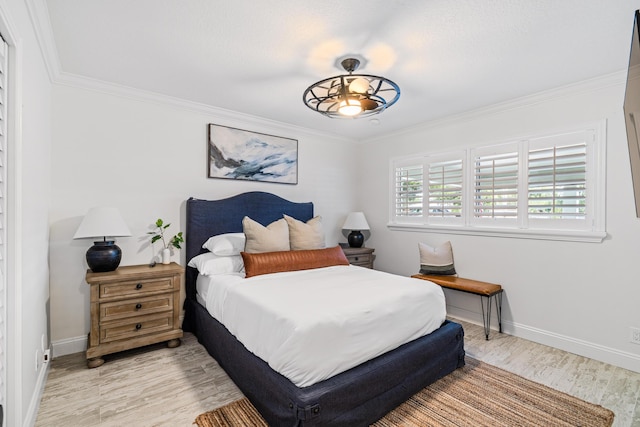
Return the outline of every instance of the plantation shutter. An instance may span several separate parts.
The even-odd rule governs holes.
[[[490,220],[516,220],[518,213],[518,181],[519,167],[517,146],[510,149],[502,150],[498,152],[484,154],[482,151],[477,151],[474,157],[474,179],[473,216],[477,221]]]
[[[588,188],[587,184],[588,168],[588,144],[594,137],[593,132],[583,131],[532,140],[530,144],[528,155],[528,216],[530,220],[583,220],[587,219],[589,201],[587,196]]]
[[[7,296],[6,278],[7,266],[7,249],[6,251],[7,223],[6,213],[7,211],[6,193],[7,185],[7,170],[6,166],[7,154],[7,126],[6,122],[7,110],[7,70],[8,46],[4,40],[0,37],[0,406],[0,425],[3,425],[3,416],[1,409],[6,407],[6,394],[7,386],[6,381],[7,375],[6,366],[7,356],[6,352],[7,334],[7,310],[6,306]]]
[[[463,179],[463,163],[462,159],[454,159],[445,161],[430,163],[428,167],[428,214],[430,219],[439,218],[462,218],[462,201]]]
[[[423,187],[424,183],[423,168],[423,164],[412,164],[410,165],[396,166],[395,171],[395,190],[394,217],[406,220],[413,218],[421,218],[423,215]]]

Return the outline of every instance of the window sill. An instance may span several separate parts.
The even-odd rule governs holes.
[[[404,231],[425,232],[447,234],[474,235],[491,237],[512,238],[565,241],[596,243],[600,243],[607,237],[607,233],[603,231],[550,230],[513,229],[503,228],[477,227],[447,226],[441,225],[408,224],[388,223],[387,226],[390,230],[397,231]]]

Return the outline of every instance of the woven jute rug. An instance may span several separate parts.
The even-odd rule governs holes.
[[[468,357],[466,366],[457,370],[422,390],[373,425],[377,427],[399,426],[406,427],[486,427],[508,426],[531,427],[559,427],[563,426],[606,427],[613,425],[614,412],[600,406],[590,403]],[[248,400],[244,398],[218,409],[199,415],[194,423],[201,427],[215,427],[268,426]]]

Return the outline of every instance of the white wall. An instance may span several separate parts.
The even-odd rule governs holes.
[[[7,184],[10,190],[8,194],[9,208],[6,213],[11,227],[7,231],[9,248],[8,258],[9,270],[8,295],[8,347],[6,372],[8,372],[7,403],[5,410],[5,425],[14,426],[31,425],[35,420],[40,394],[46,375],[46,366],[42,361],[42,340],[48,347],[48,274],[48,214],[50,198],[51,110],[51,85],[46,67],[24,1],[11,0],[0,3],[0,11],[4,36],[12,47],[10,63],[10,80],[14,79],[15,84],[9,84],[9,113],[7,119],[9,123],[8,166],[9,176]]]
[[[628,368],[640,372],[640,346],[630,343],[630,327],[640,328],[640,283],[636,278],[640,276],[640,220],[635,217],[629,161],[622,109],[625,73],[621,73],[432,123],[360,146],[362,156],[367,158],[357,187],[364,196],[359,202],[372,228],[372,237],[366,244],[376,248],[376,267],[406,276],[419,271],[418,241],[436,245],[448,240],[452,241],[456,269],[460,276],[502,284],[505,289],[503,316],[503,325],[506,332]],[[389,220],[389,162],[392,157],[425,152],[437,152],[524,136],[603,119],[607,119],[607,179],[606,228],[608,236],[603,243],[583,243],[396,231],[389,230],[386,225]],[[479,297],[452,291],[446,291],[449,314],[481,323]]]
[[[250,190],[270,191],[296,201],[315,201],[317,214],[323,215],[327,230],[333,230],[328,243],[343,241],[339,228],[346,214],[352,209],[364,209],[373,231],[367,245],[376,248],[376,268],[404,275],[415,274],[419,264],[417,244],[420,240],[434,245],[450,239],[454,248],[456,267],[460,275],[503,284],[506,289],[503,314],[504,331],[638,371],[640,347],[629,342],[629,327],[640,327],[640,319],[634,303],[640,299],[640,286],[634,284],[640,266],[636,261],[640,239],[640,220],[635,219],[622,110],[625,77],[622,73],[429,124],[363,144],[308,133],[300,129],[250,118],[189,108],[181,104],[117,95],[65,85],[54,85],[54,104],[51,227],[51,324],[54,355],[83,351],[89,326],[88,288],[83,279],[86,266],[83,256],[91,241],[71,239],[82,217],[90,207],[105,204],[119,207],[135,236],[117,240],[124,253],[122,265],[148,263],[155,254],[145,234],[157,216],[173,223],[171,231],[184,230],[184,202],[188,197],[219,198]],[[387,229],[389,159],[397,156],[493,142],[604,119],[607,123],[607,240],[597,244],[394,231]],[[206,179],[206,123],[215,123],[299,139],[299,182],[298,186]],[[447,292],[450,314],[481,322],[479,299],[461,293]],[[359,152],[364,160],[358,173],[351,170],[353,157]],[[173,258],[185,265],[182,253]]]
[[[71,240],[84,214],[93,206],[110,205],[118,207],[133,233],[133,237],[117,238],[117,243],[123,250],[122,265],[143,264],[151,261],[159,249],[150,247],[147,232],[158,217],[172,223],[169,231],[171,235],[184,230],[185,201],[191,196],[206,199],[217,199],[248,191],[266,191],[294,201],[314,201],[316,214],[322,216],[328,244],[335,244],[342,239],[340,227],[348,212],[355,207],[355,174],[350,165],[357,146],[350,141],[312,134],[294,127],[261,121],[244,116],[229,114],[216,117],[216,113],[189,107],[179,103],[153,101],[142,96],[111,95],[77,87],[55,85],[54,90],[54,113],[52,167],[53,200],[50,213],[51,227],[50,249],[51,265],[51,324],[54,355],[83,351],[89,329],[89,288],[84,279],[86,269],[85,252],[92,243],[88,240]],[[207,123],[213,123],[297,139],[299,152],[298,185],[292,185],[213,179],[207,178]],[[186,266],[183,253],[176,253],[172,259]]]

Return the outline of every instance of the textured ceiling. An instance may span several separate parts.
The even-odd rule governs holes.
[[[634,9],[640,7],[639,0],[314,0],[266,1],[244,0],[46,0],[61,71],[67,75],[78,75],[304,127],[362,140],[424,122],[625,69],[627,67]],[[386,76],[400,85],[402,96],[396,105],[374,117],[380,121],[376,127],[368,118],[352,120],[329,119],[303,106],[302,93],[313,82],[342,73],[336,65],[337,59],[353,53],[367,60],[359,72]]]

